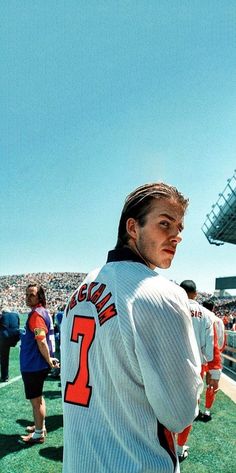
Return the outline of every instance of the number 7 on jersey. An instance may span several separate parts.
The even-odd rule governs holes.
[[[88,408],[92,392],[92,388],[89,384],[89,367],[88,358],[89,350],[94,339],[95,335],[96,327],[96,323],[94,318],[75,315],[74,318],[71,337],[71,342],[79,343],[79,337],[82,337],[80,348],[79,364],[77,372],[73,382],[66,382],[64,401],[70,403],[80,405]]]

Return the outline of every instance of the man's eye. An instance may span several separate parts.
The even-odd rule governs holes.
[[[161,221],[160,224],[165,227],[168,228],[169,226],[169,222],[167,221]]]

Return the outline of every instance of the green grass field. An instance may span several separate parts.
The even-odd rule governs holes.
[[[7,382],[0,390],[1,417],[0,442],[0,473],[60,473],[62,470],[62,455],[63,447],[62,410],[60,380],[48,377],[45,386],[44,392],[47,408],[47,425],[48,435],[44,444],[31,446],[25,446],[19,442],[20,435],[25,434],[25,427],[32,423],[32,412],[30,402],[25,399],[23,383],[21,378],[11,384]],[[20,375],[19,368],[19,347],[11,348],[10,367],[10,379]]]
[[[0,422],[0,473],[62,473],[63,433],[62,410],[60,380],[48,377],[44,392],[47,408],[47,425],[48,435],[44,444],[28,447],[19,443],[20,435],[25,434],[25,427],[32,422],[31,406],[29,401],[25,400],[23,384],[21,378],[11,384],[7,382],[0,390],[1,417]],[[189,458],[181,464],[181,473],[236,473],[236,444],[235,440],[236,426],[236,405],[220,391],[213,409],[213,420],[206,424],[195,422],[188,443],[190,447]],[[19,347],[11,348],[10,369],[10,379],[19,376]]]

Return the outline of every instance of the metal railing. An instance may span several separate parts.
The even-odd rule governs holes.
[[[228,330],[224,333],[226,333],[226,345],[224,350],[222,353],[222,357],[223,367],[232,371],[236,373],[236,331],[232,331]]]

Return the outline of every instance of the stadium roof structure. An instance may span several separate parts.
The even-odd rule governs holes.
[[[234,174],[231,178],[227,180],[227,184],[223,192],[219,194],[219,197],[216,203],[212,205],[212,209],[210,213],[206,215],[206,220],[202,227],[202,230],[208,240],[210,244],[214,244],[218,246],[225,243],[229,243],[236,244],[236,171],[235,169]]]

